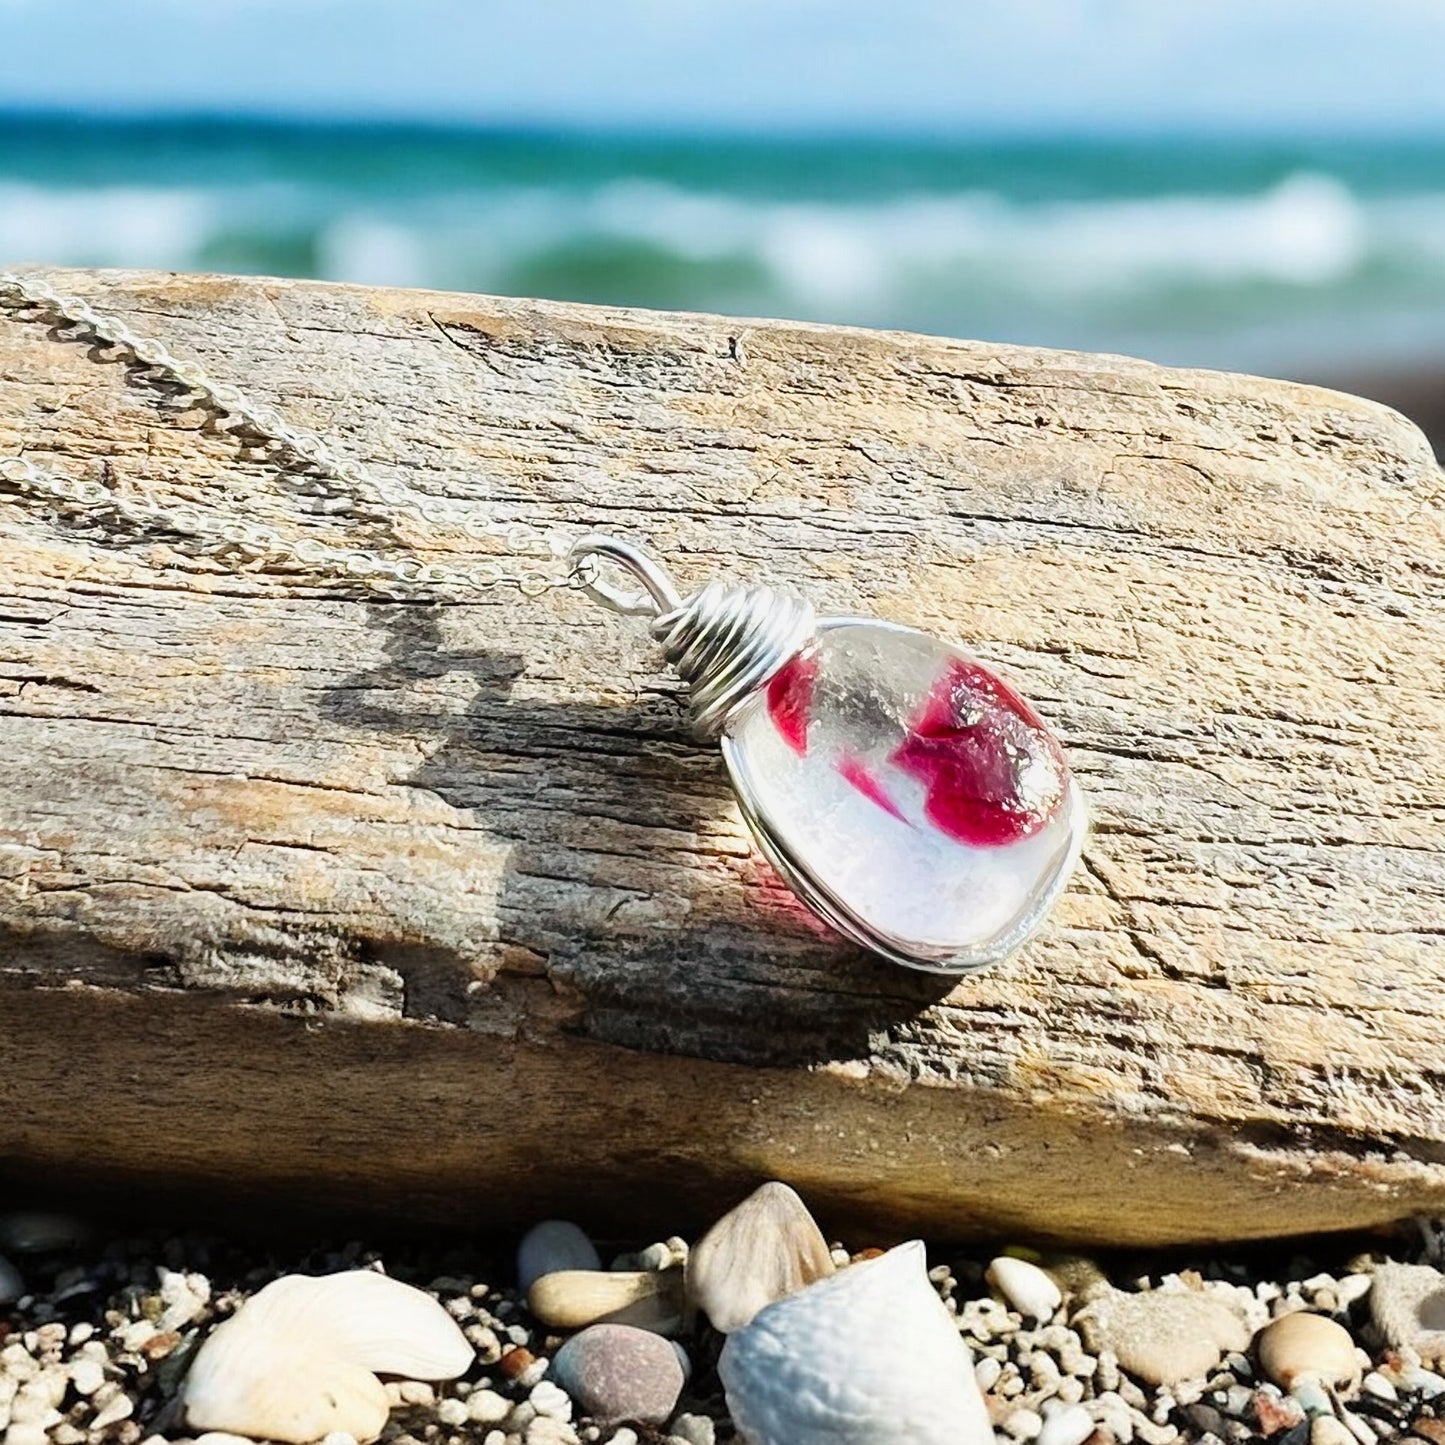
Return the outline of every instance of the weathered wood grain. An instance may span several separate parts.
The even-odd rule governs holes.
[[[0,515],[0,1155],[10,1167],[296,1191],[455,1218],[558,1211],[682,1226],[768,1174],[791,1180],[828,1215],[893,1228],[1147,1242],[1346,1228],[1445,1207],[1445,510],[1441,475],[1418,431],[1383,407],[1311,388],[1122,360],[829,328],[271,281],[75,273],[59,280],[307,424],[399,486],[477,501],[563,535],[599,526],[648,542],[690,584],[717,573],[794,583],[830,611],[877,613],[962,639],[1015,678],[1066,739],[1096,820],[1083,867],[1044,935],[1016,960],[953,986],[889,968],[811,927],[752,853],[714,752],[693,745],[643,629],[571,595],[391,601],[272,570],[238,575],[144,537],[96,537],[6,495]],[[268,458],[119,364],[35,322],[0,316],[0,445],[69,472],[297,527],[295,497]],[[433,557],[469,545],[404,522],[399,540]]]

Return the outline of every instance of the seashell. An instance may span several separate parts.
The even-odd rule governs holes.
[[[571,1270],[601,1270],[601,1260],[596,1248],[584,1231],[576,1224],[561,1220],[546,1220],[530,1229],[520,1242],[517,1251],[517,1270],[519,1287],[525,1294],[536,1280],[550,1273]]]
[[[193,1428],[302,1445],[342,1432],[364,1445],[381,1434],[388,1416],[388,1399],[377,1372],[427,1380],[454,1378],[470,1367],[475,1354],[452,1317],[429,1295],[376,1272],[363,1270],[322,1277],[286,1276],[266,1286],[206,1337],[183,1384],[180,1398],[186,1422]]]
[[[717,1330],[728,1334],[748,1324],[760,1309],[834,1273],[834,1266],[826,1240],[799,1195],[785,1183],[767,1182],[716,1223],[690,1253],[684,1270],[688,1302],[704,1312]]]
[[[611,1271],[569,1270],[552,1272],[536,1280],[528,1292],[528,1308],[543,1323],[553,1328],[572,1330],[603,1322],[625,1324],[666,1336],[682,1328],[684,1311],[682,1267],[661,1271]]]
[[[982,1445],[993,1445],[994,1435],[974,1374],[971,1354],[927,1277],[924,1246],[916,1240],[815,1283],[761,1310],[749,1324],[729,1335],[718,1365],[732,1419],[750,1445]]]

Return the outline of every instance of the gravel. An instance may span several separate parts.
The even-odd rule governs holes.
[[[1421,1357],[1391,1313],[1388,1337],[1371,1314],[1371,1281],[1382,1264],[1435,1269],[1445,1257],[1445,1233],[1433,1225],[1387,1239],[1304,1247],[1198,1252],[1191,1258],[1069,1260],[1029,1257],[1062,1284],[1063,1301],[1046,1318],[1036,1317],[1047,1294],[1027,1270],[993,1270],[1032,1285],[1025,1316],[991,1292],[985,1275],[996,1251],[931,1248],[932,1280],[975,1355],[976,1371],[999,1441],[1046,1445],[1242,1445],[1263,1438],[1287,1445],[1445,1444],[1445,1362]],[[514,1281],[515,1240],[376,1248],[362,1242],[292,1251],[215,1234],[158,1229],[125,1237],[29,1214],[9,1238],[29,1245],[20,1264],[27,1293],[0,1309],[0,1445],[153,1445],[190,1438],[174,1402],[188,1362],[209,1331],[269,1281],[289,1272],[326,1273],[374,1265],[433,1294],[458,1323],[478,1356],[465,1377],[441,1385],[394,1381],[384,1445],[727,1445],[735,1441],[715,1369],[721,1338],[706,1328],[683,1336],[695,1366],[667,1423],[598,1426],[550,1374],[550,1363],[567,1337],[532,1318]],[[1227,1353],[1202,1376],[1155,1386],[1131,1376],[1107,1349],[1094,1351],[1073,1316],[1106,1289],[1212,1299],[1236,1312],[1251,1337],[1284,1314],[1309,1310],[1349,1332],[1361,1384],[1342,1386],[1338,1340],[1312,1373],[1307,1358],[1280,1385],[1260,1370],[1254,1345]],[[611,1240],[601,1256],[630,1267],[678,1263],[686,1245]],[[1417,1294],[1424,1274],[1407,1276]]]

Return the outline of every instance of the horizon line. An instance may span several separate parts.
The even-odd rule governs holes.
[[[1309,126],[1298,123],[1151,122],[1060,119],[1053,121],[862,124],[825,121],[758,124],[630,118],[604,120],[555,117],[550,119],[427,115],[417,112],[288,111],[240,106],[225,108],[106,106],[77,107],[0,105],[0,126],[28,125],[92,129],[106,126],[372,133],[385,132],[543,140],[622,140],[634,142],[737,142],[761,144],[875,142],[946,146],[974,143],[1152,143],[1375,144],[1384,143],[1445,144],[1445,123],[1409,126],[1397,123]]]

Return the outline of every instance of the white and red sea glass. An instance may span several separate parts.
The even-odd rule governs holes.
[[[914,629],[868,620],[834,619],[822,622],[814,639],[730,714],[722,738],[723,753],[745,814],[765,853],[812,908],[847,935],[900,963],[949,973],[984,966],[1012,952],[1038,927],[1066,881],[1086,831],[1083,804],[1056,740],[1026,702],[995,674],[960,650]]]

